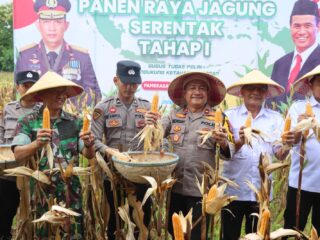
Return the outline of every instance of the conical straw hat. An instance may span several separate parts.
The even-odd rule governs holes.
[[[183,94],[185,89],[183,89],[187,82],[197,79],[204,80],[209,86],[208,96],[207,103],[211,106],[215,106],[222,102],[226,94],[226,90],[225,86],[221,80],[214,76],[208,73],[200,72],[188,72],[177,77],[171,82],[168,88],[168,94],[171,100],[178,106],[183,107],[186,103]]]
[[[319,65],[312,70],[293,83],[293,87],[295,91],[303,95],[311,96],[312,94],[311,88],[309,87],[309,83],[312,78],[317,75],[320,75],[320,65]]]
[[[255,69],[250,72],[231,85],[227,88],[227,93],[236,96],[241,97],[241,89],[244,85],[259,84],[268,85],[268,90],[266,95],[266,99],[267,98],[278,96],[284,93],[285,89],[280,85],[268,77],[258,70]]]
[[[38,102],[41,102],[42,100],[39,96],[40,92],[48,89],[52,89],[60,87],[66,87],[67,95],[68,98],[71,97],[81,94],[83,92],[83,88],[79,85],[76,84],[71,81],[64,78],[55,72],[49,71],[43,75],[21,98],[22,99],[26,99],[30,100],[32,99]]]

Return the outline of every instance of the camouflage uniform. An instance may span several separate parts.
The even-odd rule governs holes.
[[[31,179],[31,207],[36,211],[35,218],[38,218],[49,209],[46,200],[44,199],[55,198],[58,203],[62,202],[67,204],[66,207],[82,214],[82,197],[80,181],[77,176],[72,176],[69,183],[65,183],[62,179],[59,171],[50,176],[51,185],[37,184],[35,180]],[[62,111],[60,118],[53,123],[51,123],[52,137],[51,146],[53,151],[55,167],[59,167],[59,161],[64,169],[73,159],[73,166],[79,166],[79,154],[84,146],[83,141],[78,137],[82,128],[82,120],[66,112]],[[13,146],[29,144],[36,139],[37,130],[42,128],[42,116],[43,108],[39,112],[30,114],[23,118],[19,119],[17,127],[17,135],[14,139],[12,144]],[[77,224],[71,223],[71,231],[72,239],[77,237],[82,240],[83,232],[82,216],[75,218]],[[43,225],[43,227],[36,225],[36,231],[37,237],[43,239],[48,236],[47,225]],[[48,160],[45,155],[39,162],[39,170],[43,171],[44,170],[49,169]],[[69,203],[67,202],[66,195],[69,191]],[[66,237],[66,231],[61,231],[62,236]],[[38,187],[41,186],[44,191],[39,191]],[[38,151],[38,157],[41,153],[41,150]]]
[[[48,59],[45,47],[42,41],[38,44],[32,44],[20,50],[16,65],[16,71],[32,70],[39,73],[40,77],[49,70],[53,71],[59,74],[67,79],[72,81],[80,85],[84,88],[86,93],[90,96],[90,91],[93,91],[95,94],[95,99],[94,104],[98,102],[101,98],[101,93],[99,85],[97,81],[96,77],[91,60],[90,56],[86,50],[79,47],[68,45],[65,41],[62,46],[59,54],[56,59],[53,67],[51,69]]]

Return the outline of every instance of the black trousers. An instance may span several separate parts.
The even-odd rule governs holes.
[[[116,240],[115,231],[116,233],[116,217],[114,201],[113,193],[111,190],[111,186],[110,181],[106,180],[104,182],[104,186],[108,202],[110,206],[110,218],[107,230],[108,239],[111,240]],[[143,207],[144,215],[144,224],[148,227],[149,221],[150,223],[151,213],[151,202],[150,197],[146,202]],[[138,200],[142,202],[145,193],[149,187],[148,185],[140,184],[135,184],[135,188],[137,199]],[[120,206],[120,191],[121,190],[117,189],[115,190],[118,191],[118,203]],[[122,221],[120,218],[120,222]],[[131,208],[130,211],[132,210]]]
[[[169,215],[168,228],[169,232],[173,237],[173,232],[172,217],[173,213],[175,213],[179,214],[180,210],[182,212],[184,216],[189,212],[191,208],[193,208],[192,215],[192,219],[194,223],[202,214],[202,198],[200,197],[185,196],[180,194],[175,193],[171,193],[171,202],[169,210]],[[200,223],[193,229],[192,230],[191,235],[191,239],[193,240],[197,240],[201,239],[201,223]],[[207,231],[209,224],[209,219],[207,215]]]
[[[256,232],[258,219],[256,216],[250,215],[253,213],[259,213],[259,206],[257,202],[249,201],[233,201],[227,206],[223,209],[221,213],[222,233],[222,240],[235,240],[239,239],[241,232],[242,222],[244,217],[246,218],[246,222],[245,227],[246,234]]]
[[[308,216],[312,207],[312,224],[318,232],[318,236],[320,233],[320,193],[317,193],[305,191],[302,190],[301,193],[300,204],[299,227],[300,230],[304,230],[305,226],[307,222]],[[284,214],[284,228],[289,228],[293,229],[296,225],[296,197],[297,189],[292,187],[288,187],[286,207]]]
[[[16,182],[3,179],[0,179],[0,239],[11,239],[11,228],[13,219],[17,211],[18,205],[19,205],[20,197],[19,192],[16,186]]]

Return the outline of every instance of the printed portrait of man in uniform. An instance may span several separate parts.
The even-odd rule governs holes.
[[[71,8],[71,4],[69,0],[36,0],[33,6],[38,18],[35,24],[41,35],[41,41],[38,43],[30,44],[20,49],[19,52],[16,64],[16,71],[22,71],[29,70],[37,72],[41,76],[48,71],[53,71],[59,74],[65,78],[74,82],[82,86],[88,96],[87,100],[89,104],[93,101],[95,105],[101,98],[101,91],[93,67],[89,53],[86,49],[70,44],[64,39],[65,32],[67,31],[70,24],[67,19],[67,14]]]

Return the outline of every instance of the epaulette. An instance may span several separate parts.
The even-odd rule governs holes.
[[[29,44],[19,49],[19,53],[20,52],[27,50],[36,46],[38,44],[36,43],[32,43],[30,44]]]
[[[100,101],[100,103],[105,103],[115,99],[115,96],[110,96]]]
[[[138,97],[136,98],[140,101],[142,101],[150,103],[151,102],[143,98]]]
[[[9,105],[15,105],[17,103],[17,99],[16,101],[12,101],[6,104]]]
[[[84,48],[74,45],[69,45],[71,48],[80,52],[88,54],[88,49]]]

